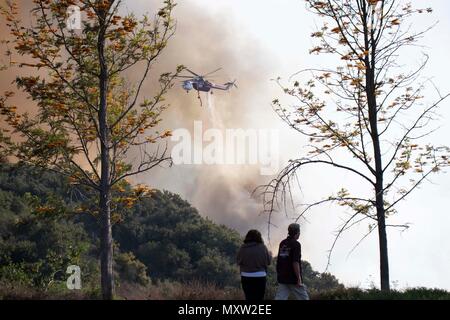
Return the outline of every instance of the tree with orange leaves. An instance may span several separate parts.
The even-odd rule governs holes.
[[[393,0],[327,0],[323,1],[306,0],[307,8],[325,21],[311,36],[319,42],[309,53],[314,54],[327,54],[338,61],[334,67],[303,70],[292,76],[297,78],[292,85],[287,86],[277,81],[286,94],[295,99],[296,103],[292,108],[284,107],[278,98],[273,101],[274,108],[280,117],[291,127],[310,139],[309,149],[304,157],[291,161],[264,189],[264,202],[270,218],[280,202],[291,194],[291,183],[299,171],[315,165],[328,167],[356,176],[361,182],[361,187],[351,192],[344,187],[335,194],[311,204],[305,205],[298,218],[320,204],[331,202],[350,209],[350,214],[338,231],[328,257],[328,263],[337,240],[347,230],[363,221],[369,221],[369,230],[362,240],[375,230],[378,232],[381,290],[390,290],[387,235],[387,226],[407,228],[408,224],[400,225],[387,224],[386,219],[395,213],[397,205],[432,174],[449,165],[449,148],[445,146],[435,146],[424,141],[433,129],[429,126],[435,115],[435,109],[448,95],[440,95],[434,102],[427,104],[423,102],[424,83],[418,78],[429,56],[414,70],[404,73],[398,62],[408,54],[404,50],[414,47],[427,30],[415,33],[403,27],[414,14],[432,12],[431,8],[415,9],[410,5]],[[300,76],[307,76],[306,80],[301,80]]]
[[[161,114],[169,106],[164,101],[164,96],[172,86],[175,75],[181,71],[181,66],[173,73],[165,73],[159,76],[159,84],[151,98],[142,98],[142,88],[154,62],[160,55],[174,31],[173,9],[175,5],[172,0],[165,0],[164,5],[153,19],[145,15],[139,19],[132,15],[123,16],[118,13],[122,0],[33,0],[33,19],[29,27],[20,20],[17,4],[10,0],[1,9],[13,38],[14,50],[26,61],[14,62],[17,66],[45,70],[45,77],[34,73],[16,78],[17,87],[27,94],[37,105],[37,114],[32,116],[9,104],[7,99],[14,93],[6,92],[0,102],[0,114],[18,139],[13,139],[2,131],[0,143],[11,151],[14,157],[25,163],[59,172],[68,178],[71,183],[93,191],[98,195],[98,203],[90,209],[98,214],[101,227],[101,282],[103,299],[112,299],[114,293],[113,262],[112,217],[117,207],[129,207],[141,196],[149,194],[151,190],[142,186],[127,194],[122,192],[128,185],[126,178],[149,170],[163,163],[172,163],[167,153],[167,147],[148,149],[150,145],[158,146],[159,142],[170,136],[170,130],[157,131],[157,127],[161,121]],[[81,30],[69,28],[67,13],[70,6],[78,6],[81,17]],[[129,82],[124,74],[132,72],[139,77],[136,83]],[[131,151],[139,155],[137,163],[126,159]],[[81,212],[87,208],[77,208]]]

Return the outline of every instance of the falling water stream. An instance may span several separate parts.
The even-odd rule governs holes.
[[[224,125],[222,120],[217,110],[215,105],[214,96],[212,92],[207,92],[207,103],[208,115],[210,123],[210,127],[212,128],[219,129],[224,129]]]

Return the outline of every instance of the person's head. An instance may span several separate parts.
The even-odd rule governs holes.
[[[251,229],[253,230],[249,230],[244,240],[244,243],[256,242],[257,243],[263,243],[263,240],[260,232],[257,230]]]
[[[300,225],[296,223],[293,223],[288,226],[288,235],[293,238],[298,239],[300,234]]]

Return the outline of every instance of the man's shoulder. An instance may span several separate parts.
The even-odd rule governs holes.
[[[292,249],[291,250],[297,251],[301,251],[301,245],[299,241],[295,239],[290,239],[288,246]]]
[[[287,246],[296,248],[300,248],[301,247],[300,242],[293,238],[286,238],[280,242],[280,247],[283,246]]]

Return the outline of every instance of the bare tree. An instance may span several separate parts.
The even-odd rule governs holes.
[[[396,206],[423,182],[449,164],[448,156],[449,148],[425,143],[425,139],[434,129],[430,124],[437,116],[434,109],[449,95],[441,95],[432,103],[425,103],[423,92],[427,80],[422,81],[420,75],[429,58],[425,54],[423,61],[416,69],[405,73],[400,61],[408,55],[406,51],[418,46],[418,42],[429,29],[419,32],[412,31],[408,21],[414,14],[432,12],[431,8],[415,10],[411,5],[393,0],[341,0],[318,1],[306,0],[307,8],[323,20],[323,25],[310,36],[318,40],[318,45],[310,50],[310,54],[327,54],[338,63],[334,66],[303,70],[294,74],[295,81],[288,88],[278,78],[277,82],[286,94],[296,100],[295,106],[284,107],[278,98],[273,101],[274,110],[289,126],[309,139],[308,151],[301,158],[293,160],[267,185],[263,187],[265,209],[269,214],[269,224],[272,213],[280,209],[292,195],[292,183],[296,180],[298,172],[313,166],[329,167],[352,174],[362,182],[357,190],[352,192],[344,187],[335,194],[313,203],[304,205],[297,218],[304,216],[312,207],[331,202],[351,209],[352,213],[339,228],[328,257],[328,263],[336,242],[343,232],[364,221],[369,221],[369,232],[361,240],[374,230],[378,231],[381,289],[390,290],[387,235],[386,228],[390,226],[404,228],[409,225],[388,225],[386,219],[396,212]]]

